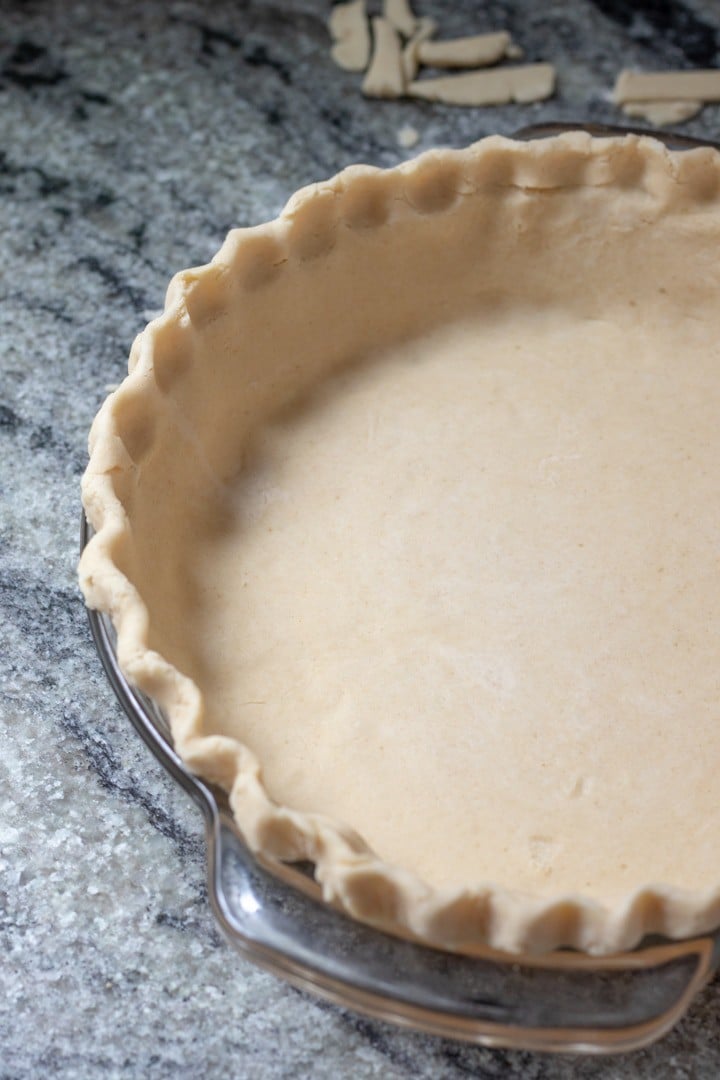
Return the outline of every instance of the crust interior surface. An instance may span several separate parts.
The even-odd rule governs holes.
[[[462,151],[433,151],[391,171],[358,166],[295,194],[276,222],[231,233],[212,263],[175,276],[163,312],[134,342],[128,379],[107,399],[92,428],[82,500],[96,533],[81,559],[80,580],[88,605],[109,613],[117,629],[119,662],[132,682],[156,699],[169,718],[178,751],[193,770],[224,787],[249,845],[271,857],[313,860],[325,897],[364,921],[450,949],[539,952],[567,945],[598,954],[632,948],[647,932],[685,938],[720,923],[720,869],[712,861],[718,825],[719,680],[712,652],[720,622],[717,568],[719,435],[718,155],[708,148],[673,154],[651,138],[595,139],[576,132],[528,144],[492,137]]]

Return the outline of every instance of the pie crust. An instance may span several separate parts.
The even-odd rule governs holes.
[[[127,380],[106,400],[93,425],[82,499],[95,534],[81,558],[80,581],[88,605],[111,615],[122,669],[169,717],[176,748],[191,769],[224,788],[248,845],[269,857],[313,862],[326,899],[362,921],[448,949],[539,952],[567,945],[599,955],[633,947],[648,933],[684,938],[720,925],[719,675],[715,652],[720,616],[717,558],[720,466],[719,156],[708,147],[674,154],[649,137],[598,138],[573,133],[527,143],[492,136],[462,151],[432,151],[389,171],[356,165],[294,195],[277,221],[231,232],[212,263],[175,276],[163,312],[134,341]]]

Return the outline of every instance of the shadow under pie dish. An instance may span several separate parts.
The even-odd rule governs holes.
[[[128,380],[107,400],[94,424],[82,497],[96,534],[83,555],[80,577],[87,602],[113,617],[122,669],[167,714],[178,751],[193,770],[226,789],[239,827],[252,848],[275,858],[312,861],[326,898],[365,922],[445,948],[539,952],[565,945],[600,954],[630,948],[649,932],[684,938],[720,924],[720,875],[713,859],[718,818],[717,633],[718,452],[717,153],[709,148],[673,153],[649,138],[596,139],[576,133],[529,144],[492,137],[464,151],[435,151],[392,171],[355,167],[297,194],[275,223],[232,232],[212,263],[174,278],[163,314],[135,341]]]

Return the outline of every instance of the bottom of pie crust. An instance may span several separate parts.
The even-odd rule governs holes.
[[[318,812],[353,826],[377,855],[441,889],[495,883],[545,897],[570,892],[611,901],[652,881],[701,889],[715,882],[720,809],[717,638],[720,622],[717,549],[720,521],[715,475],[720,453],[719,346],[707,344],[695,319],[663,318],[661,295],[653,321],[622,304],[599,319],[517,307],[492,319],[461,324],[369,360],[323,382],[255,435],[235,482],[226,489],[216,528],[206,515],[185,554],[190,591],[178,618],[186,629],[190,672],[205,699],[206,730],[238,738],[257,755],[269,794],[295,810]]]

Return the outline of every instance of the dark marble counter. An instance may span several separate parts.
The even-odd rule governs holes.
[[[608,97],[618,67],[714,65],[717,58],[720,3],[589,0],[544,5],[504,0],[417,3],[420,13],[437,15],[445,35],[507,26],[532,59],[553,60],[560,76],[556,99],[535,106],[464,110],[418,103],[366,101],[357,80],[330,63],[322,0],[239,0],[228,2],[1,0],[0,10],[0,828],[0,1078],[73,1077],[422,1077],[614,1078],[715,1077],[720,1075],[720,990],[712,984],[678,1028],[654,1049],[608,1062],[488,1051],[396,1030],[315,1001],[245,963],[221,942],[206,901],[201,818],[145,751],[112,697],[93,649],[76,584],[80,479],[89,425],[108,387],[122,379],[131,340],[162,302],[167,281],[177,269],[208,260],[231,226],[255,223],[274,215],[294,189],[359,159],[384,166],[409,156],[396,139],[403,124],[418,129],[418,150],[437,144],[462,145],[483,135],[549,119],[622,120]],[[683,131],[720,137],[720,108],[709,107]]]

